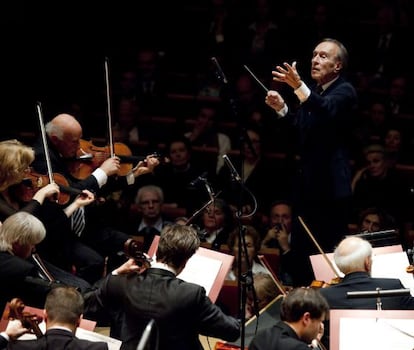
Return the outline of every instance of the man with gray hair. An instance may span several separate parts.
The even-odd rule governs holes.
[[[43,224],[38,218],[33,215],[23,211],[19,211],[6,219],[0,227],[0,279],[7,282],[7,288],[0,288],[0,307],[4,307],[4,305],[14,297],[20,297],[27,305],[42,308],[47,294],[51,288],[64,284],[78,288],[83,292],[91,289],[91,285],[86,281],[47,262],[33,259],[33,253],[35,253],[35,247],[46,237],[46,230]]]
[[[331,309],[377,309],[377,299],[374,295],[372,298],[347,298],[348,292],[386,290],[404,289],[405,288],[399,279],[395,278],[374,278],[370,276],[372,264],[372,245],[366,240],[356,236],[348,236],[341,241],[334,251],[334,259],[335,263],[341,272],[345,275],[340,283],[321,289],[321,293],[327,300]],[[403,309],[414,309],[414,298],[410,296],[388,296],[382,298],[382,309],[394,310]]]
[[[140,188],[137,193],[135,200],[139,214],[139,222],[134,221],[132,230],[130,233],[133,235],[143,236],[144,240],[143,247],[144,252],[148,250],[155,236],[160,234],[163,227],[172,223],[164,218],[161,211],[164,200],[164,195],[163,191],[159,186],[153,185],[147,185]]]

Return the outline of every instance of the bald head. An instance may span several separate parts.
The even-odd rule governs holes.
[[[334,252],[334,259],[335,263],[341,271],[345,274],[347,274],[351,272],[362,271],[370,272],[371,267],[372,247],[370,243],[366,240],[356,236],[348,236],[340,242]]]
[[[72,115],[66,114],[59,114],[46,124],[45,128],[46,132],[54,146],[65,158],[75,157],[77,151],[79,147],[79,142],[82,136],[82,128],[79,122]]]

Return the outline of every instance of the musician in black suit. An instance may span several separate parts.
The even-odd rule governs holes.
[[[87,189],[96,194],[98,198],[103,198],[113,192],[125,188],[134,183],[137,176],[150,172],[159,163],[155,157],[147,157],[146,161],[139,163],[127,176],[117,176],[121,163],[120,158],[116,156],[112,157],[101,153],[99,157],[96,152],[92,152],[93,163],[88,165],[83,164],[83,169],[87,169],[85,178],[80,170],[83,162],[77,162],[76,159],[80,150],[80,143],[82,136],[82,127],[74,116],[67,114],[59,114],[45,125],[50,163],[53,172],[63,175],[69,183],[72,188],[83,190]],[[93,249],[103,257],[109,257],[108,263],[112,267],[117,266],[122,262],[118,253],[123,251],[125,242],[131,237],[115,227],[108,226],[105,220],[107,215],[99,204],[86,206],[83,215],[85,224],[82,230],[72,230],[79,237],[80,241]],[[36,171],[42,174],[47,173],[48,168],[45,155],[43,139],[39,138],[34,145],[35,157],[32,166]],[[88,252],[75,252],[72,254],[88,254]],[[95,164],[100,166],[93,170]],[[76,217],[75,212],[72,218]]]
[[[85,296],[87,314],[90,319],[93,313],[109,310],[117,310],[125,312],[121,330],[122,349],[127,350],[131,349],[135,350],[144,330],[151,319],[155,320],[155,329],[158,335],[159,350],[168,350],[203,349],[199,340],[199,334],[218,338],[229,341],[234,341],[239,337],[240,327],[238,320],[223,313],[220,308],[211,302],[204,288],[196,284],[186,282],[176,277],[184,268],[187,262],[199,247],[200,241],[194,228],[182,225],[171,225],[163,228],[160,238],[156,256],[158,260],[141,274],[109,275],[99,289]]]
[[[45,335],[37,339],[11,341],[7,349],[18,350],[41,349],[94,350],[108,350],[108,344],[104,342],[95,342],[78,338],[74,335],[80,323],[83,312],[84,302],[82,295],[74,288],[70,287],[59,287],[51,290],[47,296],[45,304],[45,312],[44,317],[46,324],[46,330]]]
[[[249,345],[249,350],[265,350],[269,349],[298,350],[306,350],[311,348],[310,344],[318,343],[321,339],[323,335],[323,322],[328,315],[329,307],[326,301],[316,289],[299,287],[292,290],[284,298],[281,304],[280,313],[280,320],[273,326],[269,328],[264,328],[255,335]]]
[[[347,298],[347,292],[370,291],[375,291],[378,287],[382,290],[403,289],[405,288],[399,279],[395,278],[374,278],[370,276],[372,263],[372,246],[368,241],[356,236],[349,236],[343,239],[334,251],[334,260],[340,271],[346,274],[340,283],[320,290],[322,294],[327,299],[331,309],[377,309],[377,297],[367,298]],[[382,309],[394,310],[403,309],[414,309],[414,298],[410,296],[398,296],[392,297],[381,297]]]
[[[314,49],[311,64],[311,76],[314,81],[309,87],[302,80],[296,68],[296,61],[291,64],[285,63],[272,71],[273,79],[278,82],[287,84],[292,88],[300,103],[296,110],[289,108],[282,97],[277,91],[271,90],[267,94],[265,102],[276,111],[279,118],[288,118],[298,130],[300,159],[298,165],[297,180],[294,185],[293,205],[312,231],[318,234],[319,243],[325,251],[332,251],[335,245],[348,231],[347,225],[350,213],[351,197],[351,172],[348,151],[348,141],[357,105],[357,95],[355,89],[342,73],[347,66],[348,54],[343,44],[334,39],[327,38],[322,40]],[[304,244],[304,248],[315,246],[310,242]]]
[[[375,291],[379,288],[381,290],[392,290],[405,288],[399,279],[395,278],[374,278],[370,276],[372,263],[372,247],[369,241],[356,236],[348,236],[340,242],[334,252],[334,259],[335,263],[341,272],[345,275],[342,280],[338,284],[325,288],[320,289],[321,293],[327,300],[331,309],[378,309],[377,297],[348,298],[347,293],[352,292]],[[388,310],[395,310],[414,309],[414,298],[410,296],[385,296],[381,298],[381,309]],[[329,345],[329,322],[325,322],[325,329],[326,337],[322,340],[325,345]]]
[[[44,239],[46,235],[46,231],[44,226],[40,220],[33,215],[23,211],[19,211],[6,219],[2,224],[0,228],[0,278],[7,286],[0,289],[0,309],[4,308],[4,305],[13,298],[17,297],[23,300],[27,305],[42,308],[44,304],[46,296],[50,289],[63,284],[73,286],[78,288],[83,292],[91,288],[90,284],[84,280],[68,272],[62,270],[51,264],[46,261],[43,261],[45,267],[52,276],[52,281],[47,277],[31,257],[36,245]]]

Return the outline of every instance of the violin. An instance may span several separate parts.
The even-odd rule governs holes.
[[[30,200],[36,192],[50,183],[50,177],[47,175],[43,175],[38,173],[31,170],[25,177],[20,184],[23,186],[19,192],[19,198],[25,202]],[[60,173],[53,173],[53,180],[59,187],[60,191],[57,198],[57,203],[61,205],[66,205],[69,201],[72,195],[82,195],[82,191],[74,188],[70,187],[68,180]]]
[[[8,314],[7,319],[16,319],[20,320],[23,326],[24,327],[32,331],[36,336],[38,338],[42,337],[43,333],[38,325],[43,321],[43,318],[35,314],[25,311],[25,305],[23,301],[19,298],[15,298],[10,301],[9,306]]]
[[[85,179],[107,159],[111,157],[111,151],[109,146],[96,146],[90,141],[81,139],[79,148],[75,159],[70,163],[70,171],[72,176],[78,179]],[[144,159],[143,157],[133,157],[130,148],[123,143],[117,142],[114,145],[114,153],[121,161],[121,166],[118,175],[123,176],[127,175],[133,169],[133,161],[137,162]]]
[[[105,160],[111,157],[110,146],[95,146],[92,142],[81,139],[76,158],[72,159],[69,159],[69,170],[72,176],[77,179],[80,180],[84,179],[91,175],[94,170],[100,167]],[[121,166],[118,172],[118,176],[125,176],[134,170],[134,166],[141,161],[145,161],[147,156],[133,156],[129,147],[123,143],[117,142],[113,145],[114,151],[114,155],[120,159]],[[157,153],[153,153],[150,155],[161,159],[161,156]],[[167,162],[170,160],[166,159],[164,160]]]

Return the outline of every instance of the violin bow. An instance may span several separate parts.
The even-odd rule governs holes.
[[[286,296],[287,294],[284,288],[283,289],[283,285],[274,272],[270,266],[269,262],[267,260],[264,255],[258,255],[259,260],[268,272],[270,275],[270,276],[283,296]]]
[[[49,150],[48,150],[46,134],[45,128],[43,120],[43,116],[42,112],[41,103],[37,101],[36,107],[39,121],[42,139],[43,143],[44,151],[46,162],[48,173],[48,175],[50,183],[54,183],[53,175],[51,165]]]
[[[109,61],[108,57],[105,57],[105,62],[104,66],[105,74],[106,92],[107,102],[107,106],[108,128],[108,133],[109,139],[110,155],[112,159],[115,156],[114,149],[112,130],[112,118],[111,109],[112,111],[111,102],[110,92],[109,71]]]
[[[320,246],[313,235],[310,230],[305,223],[301,217],[302,216],[298,216],[299,221],[314,243],[319,251],[322,255],[329,266],[332,270],[335,276],[338,278],[340,277],[339,273],[336,269],[331,260],[327,257],[325,253]]]

